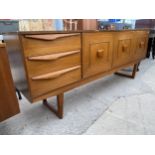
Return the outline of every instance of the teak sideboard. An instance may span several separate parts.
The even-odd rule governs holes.
[[[7,49],[10,60],[10,63],[12,67],[12,73],[16,88],[20,90],[29,100],[32,103],[42,99],[44,104],[52,111],[61,119],[63,115],[64,92],[84,84],[102,77],[108,74],[117,73],[117,74],[134,78],[137,70],[137,66],[141,60],[145,58],[148,40],[149,30],[119,30],[117,31],[64,31],[58,32],[54,31],[46,32],[48,31],[40,32],[24,32],[5,34],[4,39],[7,45]],[[52,96],[57,96],[57,110],[48,104],[47,98]],[[134,65],[132,75],[128,75],[117,72],[123,68]]]

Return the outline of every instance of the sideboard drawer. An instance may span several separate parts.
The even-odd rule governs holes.
[[[27,72],[28,76],[29,77],[35,76],[41,74],[46,74],[48,72],[53,72],[64,69],[76,66],[81,65],[81,52],[80,50],[76,50],[74,51],[69,51],[58,53],[54,53],[49,55],[32,56],[25,58],[26,65],[28,73]]]
[[[47,93],[58,88],[60,88],[69,84],[71,84],[75,82],[80,80],[81,78],[81,66],[75,66],[73,67],[72,67],[65,69],[54,72],[49,72],[45,74],[41,74],[36,76],[32,76],[29,80],[31,90],[31,94],[33,98],[34,98]]]
[[[52,34],[28,35],[22,35],[21,38],[22,43],[23,47],[24,55],[27,56],[36,56],[38,55],[47,54],[63,52],[75,50],[77,50],[81,49],[81,46],[80,33],[70,33],[66,34]]]

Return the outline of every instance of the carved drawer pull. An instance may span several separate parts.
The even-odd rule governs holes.
[[[55,40],[61,38],[67,37],[81,35],[78,33],[73,33],[69,34],[53,34],[39,35],[25,35],[26,38],[30,38],[34,39],[43,40],[50,41]]]
[[[142,42],[144,41],[140,42],[139,47],[140,48],[142,48],[144,46],[144,42]]]
[[[77,66],[73,67],[59,71],[54,72],[45,74],[44,75],[40,75],[38,76],[32,77],[32,80],[36,80],[34,81],[39,80],[49,80],[57,78],[64,74],[68,73],[69,72],[80,68],[80,66]]]
[[[99,58],[103,57],[104,51],[105,50],[101,49],[97,51],[97,57]]]
[[[125,52],[128,47],[127,45],[123,45],[122,47],[122,51]]]
[[[65,57],[66,56],[75,54],[80,53],[80,50],[75,50],[77,51],[72,51],[61,53],[46,55],[40,56],[28,57],[28,60],[33,61],[49,61],[58,59],[62,57]]]

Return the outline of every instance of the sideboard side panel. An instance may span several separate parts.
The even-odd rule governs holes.
[[[28,87],[28,84],[26,76],[26,71],[24,66],[24,62],[22,54],[22,50],[18,34],[5,34],[4,37],[4,42],[6,43],[6,47],[9,58],[10,68],[11,66],[11,71],[13,78],[14,84],[15,82],[15,87],[19,90],[31,101],[30,95]]]

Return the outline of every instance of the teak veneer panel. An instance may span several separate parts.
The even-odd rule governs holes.
[[[121,65],[123,65],[132,61],[132,52],[134,49],[133,45],[134,43],[134,39],[133,41],[134,36],[132,32],[128,32],[122,33],[124,32],[119,32],[114,35],[114,44],[113,59],[113,65],[111,66],[116,67],[117,67]]]
[[[82,37],[83,43],[83,47],[82,45],[83,51],[83,76],[84,78],[100,73],[111,69],[113,49],[113,35],[110,33],[104,33],[100,32],[102,33],[83,33]]]
[[[48,72],[53,72],[67,68],[69,68],[75,66],[81,65],[81,51],[79,51],[75,53],[70,55],[65,56],[55,60],[31,60],[27,59],[26,58],[25,63],[28,73],[28,77],[37,76],[39,74],[44,74]],[[63,52],[64,54],[66,53],[64,52]],[[38,57],[40,57],[39,55]]]
[[[136,35],[135,36],[134,41],[135,45],[134,43],[134,48],[133,53],[134,51],[132,58],[134,59],[138,59],[138,58],[142,59],[146,57],[146,53],[148,41],[148,34],[145,32],[135,32]]]
[[[23,35],[24,36],[21,36],[22,43],[24,54],[25,57],[43,55],[55,53],[65,52],[68,51],[81,50],[81,38],[79,33],[75,34],[77,35],[67,35],[62,38],[57,39],[53,40],[39,40],[35,38],[28,38]],[[50,36],[54,35],[55,37],[55,34],[51,34]],[[35,34],[34,36],[36,36]]]
[[[56,72],[51,72],[46,74],[42,74],[37,76],[32,77],[30,83],[32,94],[33,98],[37,97],[43,94],[50,92],[52,90],[56,90],[54,89],[60,88],[69,84],[71,84],[80,80],[81,80],[81,66],[76,66],[74,67],[69,68],[62,70],[60,70]]]

